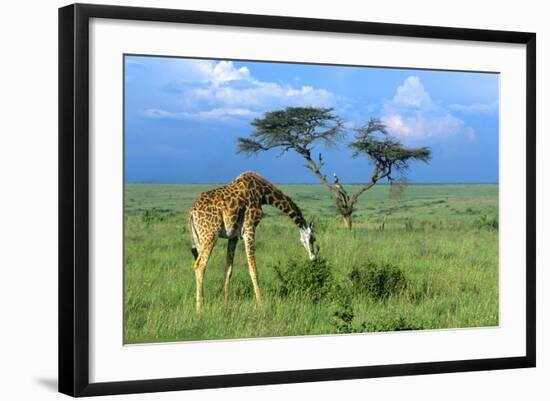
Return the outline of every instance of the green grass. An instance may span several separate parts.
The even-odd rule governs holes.
[[[241,240],[237,248],[228,302],[224,304],[222,295],[226,240],[219,240],[210,259],[205,278],[205,308],[202,314],[195,313],[195,287],[190,237],[187,225],[187,211],[194,199],[213,185],[162,185],[128,184],[125,195],[125,343],[132,343],[325,334],[349,332],[494,326],[498,324],[498,185],[409,185],[400,200],[389,198],[387,186],[378,185],[363,195],[358,206],[352,232],[345,229],[327,192],[319,185],[280,185],[281,189],[295,200],[309,220],[315,221],[322,265],[309,263],[296,229],[288,218],[275,209],[264,207],[265,215],[257,230],[256,256],[264,304],[256,307]],[[378,229],[387,213],[385,230]]]

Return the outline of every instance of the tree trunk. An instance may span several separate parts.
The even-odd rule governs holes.
[[[352,229],[352,220],[351,215],[343,215],[343,219],[345,227],[350,230]]]

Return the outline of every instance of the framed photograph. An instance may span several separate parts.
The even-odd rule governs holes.
[[[535,33],[178,10],[75,4],[59,9],[59,391],[74,396],[84,396],[534,367],[535,363]]]

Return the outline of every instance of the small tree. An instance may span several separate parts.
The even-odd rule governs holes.
[[[338,208],[344,219],[345,224],[350,230],[352,225],[352,214],[359,197],[366,191],[373,187],[376,183],[385,178],[392,184],[395,179],[395,173],[404,176],[410,165],[410,161],[422,161],[427,163],[431,158],[431,149],[427,147],[411,148],[405,146],[398,140],[389,136],[385,125],[378,119],[370,119],[368,123],[363,127],[355,130],[355,140],[350,143],[349,147],[354,150],[353,157],[366,156],[375,165],[369,181],[358,189],[355,193],[349,195],[342,185],[338,183],[338,179],[335,175],[335,182],[338,186],[339,194],[336,200]]]

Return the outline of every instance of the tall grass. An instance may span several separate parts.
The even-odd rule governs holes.
[[[296,229],[288,218],[275,210],[265,206],[266,215],[257,229],[256,256],[264,301],[262,306],[256,306],[241,241],[237,247],[234,270],[227,303],[223,301],[223,273],[227,240],[219,240],[209,261],[205,279],[205,310],[199,315],[194,310],[195,285],[190,240],[186,218],[187,209],[198,194],[212,187],[207,185],[126,185],[124,298],[125,306],[125,343],[132,343],[323,334],[350,332],[493,326],[498,324],[498,187],[494,185],[449,185],[409,186],[402,200],[388,198],[388,187],[377,186],[361,199],[352,231],[345,230],[326,192],[318,185],[290,185],[281,187],[301,207],[307,219],[315,221],[322,259],[315,263],[308,262]],[[383,231],[378,228],[388,212]]]

